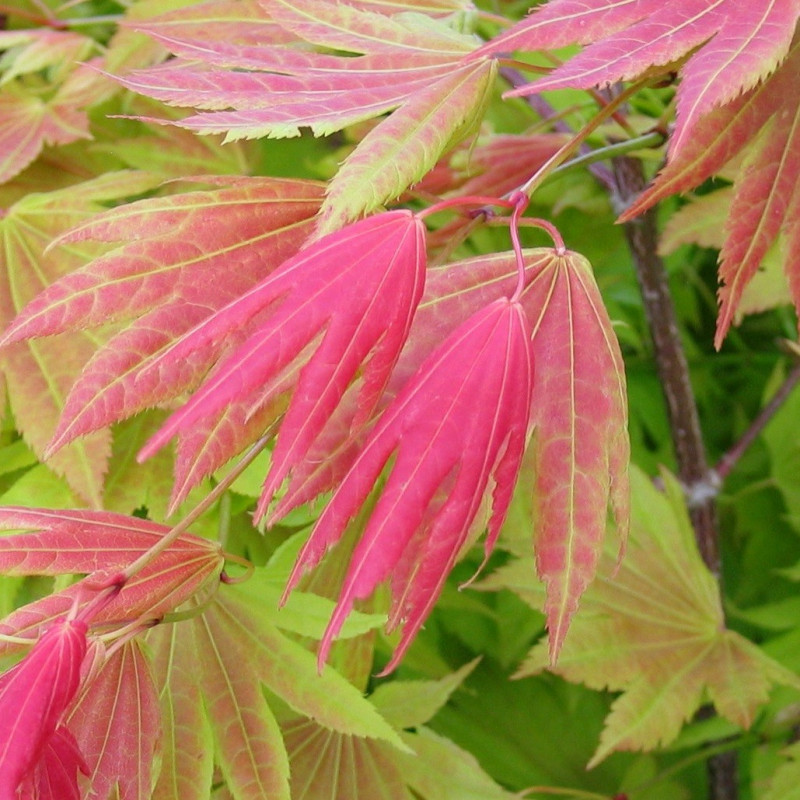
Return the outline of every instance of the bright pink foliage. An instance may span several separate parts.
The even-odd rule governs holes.
[[[68,786],[70,794],[58,795],[62,799],[77,795],[77,769],[86,770],[85,765],[69,732],[59,725],[64,713],[76,694],[80,680],[80,668],[87,649],[87,624],[81,620],[63,620],[47,630],[21,662],[0,677],[0,718],[3,722],[0,728],[0,797],[10,799],[18,796],[18,791],[23,785],[22,797],[57,798],[51,790]],[[40,789],[51,792],[42,794]]]
[[[376,507],[354,552],[336,610],[322,640],[319,658],[322,665],[332,642],[356,600],[370,595],[376,586],[391,576],[393,602],[388,628],[403,627],[403,635],[387,671],[398,662],[432,608],[457,557],[484,526],[487,496],[492,494],[486,550],[489,555],[508,509],[526,443],[533,381],[533,364],[529,324],[520,305],[501,298],[472,315],[435,349],[385,412],[317,523],[294,568],[287,591],[297,584],[303,570],[318,563],[328,548],[338,540],[375,485],[388,462],[395,457]]]
[[[245,341],[215,369],[209,378],[143,449],[140,458],[147,458],[175,434],[189,431],[195,423],[233,402],[248,400],[253,413],[289,390],[294,390],[282,426],[258,514],[263,514],[277,488],[308,451],[359,370],[362,381],[351,422],[355,429],[366,422],[380,398],[407,334],[424,286],[425,268],[424,224],[409,211],[392,211],[370,217],[325,237],[301,251],[254,288],[212,316],[165,353],[150,369],[157,368],[162,361],[177,362],[213,341],[219,341],[259,314],[266,315]]]

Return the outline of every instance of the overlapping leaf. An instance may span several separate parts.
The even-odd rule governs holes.
[[[590,46],[542,80],[513,91],[513,95],[569,86],[585,88],[638,77],[654,66],[668,72],[687,55],[694,53],[680,66],[681,82],[678,90],[676,131],[671,139],[670,152],[673,157],[691,144],[698,121],[711,110],[730,102],[774,71],[789,49],[800,10],[798,0],[759,0],[750,4],[735,0],[692,0],[666,4],[658,0],[552,0],[481,49],[480,54],[525,50],[555,49],[574,43]]]
[[[304,461],[305,455],[337,407],[358,370],[362,371],[355,408],[349,422],[356,428],[366,423],[377,404],[405,340],[424,285],[425,269],[424,224],[408,211],[394,211],[368,218],[317,241],[284,263],[266,279],[197,326],[150,365],[143,379],[184,361],[199,349],[206,351],[257,316],[267,314],[179,411],[175,412],[141,453],[145,458],[177,433],[189,432],[197,423],[231,405],[257,410],[292,390],[292,399],[284,418],[258,514],[262,514],[286,476]]]
[[[153,176],[141,173],[115,173],[58,191],[28,195],[8,209],[0,220],[0,323],[4,328],[24,305],[62,275],[75,268],[94,252],[91,248],[65,248],[45,255],[45,249],[54,237],[99,211],[103,203],[151,189],[158,182]],[[7,383],[10,403],[17,427],[36,454],[42,458],[48,441],[64,408],[70,384],[97,346],[97,338],[71,333],[50,341],[13,345],[0,352],[0,365]],[[59,474],[65,476],[71,488],[88,502],[99,507],[109,445],[108,432],[99,432],[51,460],[50,467]]]
[[[525,250],[527,287],[520,301],[533,325],[532,346],[537,367],[532,404],[533,436],[529,450],[535,474],[532,497],[535,507],[534,531],[538,573],[548,582],[547,612],[553,650],[556,654],[581,594],[593,577],[606,531],[609,504],[617,520],[620,540],[624,540],[629,507],[627,469],[630,449],[627,432],[627,407],[624,371],[619,347],[587,261],[574,252],[559,255],[551,249]],[[450,333],[455,324],[486,303],[513,290],[516,271],[512,254],[498,254],[463,261],[431,272],[409,343],[395,373],[398,386],[410,377],[430,347]]]
[[[22,661],[0,676],[0,710],[3,716],[3,725],[0,734],[0,794],[5,797],[38,796],[56,776],[59,765],[67,773],[66,782],[72,796],[77,796],[77,771],[85,767],[79,753],[70,747],[74,741],[69,731],[62,728],[62,718],[79,687],[81,666],[87,649],[87,624],[81,620],[63,620],[45,632]],[[71,749],[73,758],[59,759],[60,752],[67,756]],[[56,799],[46,792],[44,797]]]
[[[0,510],[0,527],[6,530],[28,531],[0,537],[1,571],[16,574],[52,575],[89,573],[88,577],[66,589],[33,602],[14,611],[0,623],[0,632],[34,639],[51,621],[63,617],[77,602],[81,608],[93,595],[92,587],[96,588],[156,543],[170,529],[165,526],[119,514],[88,511],[55,511],[7,507]],[[219,575],[223,561],[220,549],[216,543],[183,533],[167,550],[127,582],[118,595],[93,617],[92,624],[119,624],[157,619],[179,606],[214,582]],[[0,645],[0,652],[13,652],[22,646],[4,640]]]
[[[19,173],[37,157],[45,145],[66,144],[89,136],[87,115],[84,110],[72,103],[63,85],[76,61],[86,57],[93,47],[92,39],[70,32],[42,29],[26,31],[0,31],[0,49],[12,48],[4,60],[7,67],[0,82],[0,183],[5,182]],[[49,71],[49,83],[42,78],[40,91],[35,92],[20,80],[23,76]]]
[[[468,134],[480,120],[496,67],[488,60],[467,63],[463,60],[476,43],[439,19],[417,12],[391,17],[395,5],[330,3],[317,0],[262,0],[233,6],[223,2],[172,13],[136,26],[170,48],[180,58],[155,68],[136,71],[118,79],[125,87],[165,102],[204,110],[175,123],[201,133],[225,133],[227,139],[296,136],[304,126],[320,136],[397,109],[360,143],[330,187],[320,231],[328,232],[396,197],[435,164],[442,152]],[[224,25],[201,26],[201,20],[221,9]],[[347,51],[347,57],[329,50]]]
[[[388,714],[396,726],[417,729],[415,733],[403,732],[402,739],[411,752],[398,752],[385,743],[329,731],[309,720],[291,717],[281,721],[292,769],[292,797],[296,800],[312,800],[323,797],[339,800],[369,800],[377,796],[389,800],[408,800],[412,797],[432,800],[509,800],[513,797],[490,779],[471,755],[423,726],[447,700],[475,665],[475,661],[439,681],[397,681],[379,686],[370,698]]]
[[[107,658],[98,648],[99,663],[89,675],[67,717],[66,722],[76,739],[89,767],[89,779],[93,796],[100,798],[111,797],[116,788],[120,800],[150,800],[161,730],[159,703],[149,664],[140,644],[136,641],[127,643]]]
[[[671,742],[701,703],[706,691],[721,715],[747,728],[775,682],[800,687],[800,680],[737,633],[726,629],[717,584],[700,559],[679,484],[665,473],[666,494],[660,493],[646,476],[634,470],[633,510],[630,545],[620,566],[615,549],[607,547],[597,580],[587,592],[564,645],[558,664],[549,668],[571,681],[580,681],[593,688],[623,691],[609,714],[593,764],[615,750],[648,749]],[[523,558],[499,570],[485,582],[486,588],[519,588],[522,598],[530,598],[530,563]],[[528,676],[549,666],[548,645],[540,642],[531,653],[518,674]]]
[[[318,676],[314,656],[276,628],[281,619],[243,590],[229,587],[197,617],[176,627],[154,629],[147,638],[153,653],[156,679],[161,691],[165,738],[164,763],[154,797],[182,799],[207,797],[211,778],[211,758],[197,760],[198,742],[206,754],[211,736],[225,781],[237,797],[259,799],[265,796],[288,798],[288,762],[282,736],[262,690],[262,684],[300,714],[329,729],[386,743],[391,753],[404,746],[397,734],[353,686],[331,669]]]
[[[522,307],[502,297],[471,316],[434,350],[380,418],[349,471],[330,500],[299,557],[288,587],[295,585],[303,570],[318,563],[327,549],[340,539],[346,526],[365,501],[391,457],[394,462],[377,504],[353,553],[336,610],[321,643],[320,660],[323,664],[332,641],[357,599],[368,597],[379,584],[391,576],[393,601],[388,627],[402,627],[402,638],[387,669],[396,665],[428,614],[456,560],[478,525],[482,527],[487,494],[493,493],[485,552],[490,553],[510,500],[526,441],[533,379],[533,363],[529,342],[530,332]]]
[[[672,157],[650,188],[622,216],[629,219],[669,195],[689,190],[720,171],[736,156],[742,154],[741,165],[734,180],[734,192],[725,226],[725,238],[720,255],[721,305],[716,338],[719,347],[733,319],[744,289],[756,273],[770,247],[782,234],[781,255],[795,307],[800,308],[800,272],[793,257],[800,243],[800,115],[793,98],[800,83],[800,38],[795,37],[786,59],[776,72],[758,86],[721,108],[714,110],[698,121],[690,141]]]
[[[228,303],[249,290],[299,248],[311,229],[311,220],[321,201],[321,187],[309,182],[259,178],[217,179],[217,189],[139,201],[108,211],[73,230],[52,252],[72,252],[74,243],[89,240],[126,243],[65,276],[40,295],[8,331],[5,341],[106,324],[111,320],[134,318],[132,323],[94,353],[66,399],[61,420],[49,447],[50,452],[75,438],[175,396],[197,384],[219,353],[219,348],[236,343],[233,339],[183,361],[163,362],[160,370],[146,371],[174,342]],[[243,408],[226,409],[205,434],[206,449],[200,457],[196,449],[177,463],[176,502],[183,497],[191,485],[242,449],[241,425],[225,425],[228,418],[241,422]],[[138,239],[142,226],[148,231],[148,239]],[[38,347],[48,344],[36,342],[27,347]]]

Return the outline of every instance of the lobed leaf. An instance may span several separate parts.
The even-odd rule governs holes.
[[[269,314],[228,358],[220,363],[206,382],[143,449],[140,458],[146,458],[177,433],[188,433],[195,425],[234,402],[248,401],[254,411],[293,387],[292,399],[284,418],[258,514],[262,515],[279,485],[303,458],[360,369],[358,400],[351,423],[356,428],[364,424],[377,403],[408,332],[424,284],[424,225],[408,211],[393,211],[371,217],[317,241],[286,262],[268,278],[205,321],[149,365],[150,372],[183,361],[195,351],[219,341],[265,310]],[[299,357],[307,362],[297,374],[292,363]],[[292,382],[287,385],[287,370]]]
[[[99,798],[109,797],[115,789],[120,800],[149,800],[156,766],[155,760],[161,732],[159,702],[148,662],[139,643],[132,640],[104,660],[84,683],[82,690],[68,714],[67,721],[89,766],[89,779],[93,794]]]
[[[310,220],[318,207],[321,191],[315,183],[258,178],[216,179],[219,189],[145,200],[116,208],[76,228],[60,243],[63,247],[81,240],[133,240],[58,280],[27,307],[4,336],[3,342],[56,333],[63,330],[106,323],[110,318],[139,317],[95,354],[68,396],[60,422],[48,449],[53,451],[74,438],[170,398],[199,382],[216,352],[179,362],[144,381],[142,371],[178,338],[229,301],[243,293],[298,249],[310,229]],[[136,240],[142,225],[152,233],[152,238]]]
[[[338,489],[320,517],[294,568],[286,591],[295,586],[303,570],[318,563],[362,505],[391,457],[394,463],[365,531],[355,548],[336,609],[322,641],[318,660],[323,664],[332,641],[357,599],[369,596],[379,583],[392,576],[393,605],[388,627],[402,626],[403,634],[388,669],[395,666],[429,612],[449,572],[477,524],[487,493],[494,492],[485,553],[491,550],[508,507],[527,436],[533,373],[528,324],[520,305],[501,298],[473,315],[435,349],[382,415]]]
[[[433,167],[443,153],[477,128],[483,115],[496,72],[494,62],[479,62],[458,67],[429,86],[421,87],[388,119],[365,135],[331,182],[321,211],[320,232],[328,232],[361,215],[372,211],[387,201],[395,199],[410,185],[419,179]]]
[[[786,237],[782,259],[795,305],[800,309],[800,279],[788,254],[799,235],[795,211],[800,199],[797,177],[800,173],[800,115],[790,99],[796,89],[800,67],[800,39],[792,43],[785,62],[763,83],[727,105],[706,115],[696,126],[692,139],[680,153],[675,153],[649,189],[620,218],[630,219],[666,196],[693,188],[720,170],[743,150],[743,160],[734,180],[734,193],[725,227],[725,237],[720,256],[720,309],[715,344],[719,348],[733,319],[745,288],[756,273],[770,247],[782,232]]]
[[[552,0],[478,51],[477,55],[517,50],[555,49],[571,43],[590,44],[582,52],[543,79],[510,92],[514,95],[570,86],[584,88],[638,77],[654,66],[668,72],[676,62],[696,50],[680,67],[682,79],[677,96],[677,124],[669,146],[673,157],[692,144],[695,128],[705,114],[731,101],[772,73],[786,56],[800,11],[798,0],[761,0],[745,10],[739,0],[693,0],[665,5],[658,0],[594,0],[590,4],[579,0]]]
[[[30,792],[36,791],[30,784],[34,778],[47,781],[48,773],[35,775],[38,762],[44,757],[48,744],[60,750],[57,736],[69,743],[69,734],[59,732],[61,719],[79,687],[81,665],[87,650],[87,624],[81,620],[63,619],[45,631],[22,661],[0,676],[0,709],[4,721],[0,734],[0,795],[10,798],[19,796],[18,790],[27,783]],[[71,771],[68,782],[73,791],[77,786],[77,770],[83,766],[80,754],[75,752],[71,763],[65,764]]]
[[[55,236],[99,210],[103,203],[150,189],[158,182],[153,176],[140,173],[122,172],[107,175],[59,190],[26,195],[10,207],[0,221],[0,324],[5,326],[37,293],[81,262],[91,251],[74,248],[61,251],[58,256],[45,254],[45,248]],[[3,352],[0,365],[8,385],[10,402],[17,427],[33,451],[41,458],[63,408],[70,384],[97,345],[97,339],[83,334],[67,334],[59,340],[14,345]],[[88,440],[76,445],[51,461],[49,466],[59,475],[65,477],[71,488],[89,504],[100,507],[102,500],[102,480],[108,458],[109,437],[107,432],[100,432]]]
[[[632,474],[634,504],[627,556],[619,563],[616,551],[606,548],[597,579],[586,593],[556,666],[550,665],[545,644],[536,645],[517,675],[530,675],[546,667],[569,680],[582,682],[592,688],[623,692],[607,717],[600,745],[591,763],[596,764],[613,751],[650,749],[671,742],[708,693],[722,715],[747,728],[765,700],[771,683],[799,686],[798,678],[736,633],[725,629],[717,584],[700,559],[680,486],[665,472],[666,495],[659,492],[646,475],[634,470]],[[521,559],[483,582],[486,588],[524,587],[523,599],[530,590],[530,565]]]
[[[535,507],[534,540],[539,574],[548,581],[547,613],[553,655],[557,653],[582,593],[593,577],[606,533],[609,504],[617,520],[619,541],[624,541],[629,513],[627,407],[625,381],[621,352],[587,261],[573,251],[559,256],[552,249],[524,250],[527,279],[521,303],[533,326],[532,348],[537,366],[531,413],[534,430],[529,450],[534,474],[532,500]],[[455,324],[477,308],[513,291],[516,269],[512,253],[500,253],[462,261],[431,272],[410,341],[397,367],[395,389],[411,378],[428,349],[451,332]]]
[[[533,347],[538,369],[532,404],[534,435],[532,443],[536,485],[534,490],[536,567],[548,586],[546,610],[552,659],[556,658],[580,597],[594,576],[605,536],[609,503],[613,511],[621,548],[626,540],[629,511],[627,408],[624,368],[619,346],[587,260],[576,253],[558,256],[529,283],[525,300],[533,326]]]

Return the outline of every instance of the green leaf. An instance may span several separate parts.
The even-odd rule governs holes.
[[[475,659],[456,671],[439,680],[431,681],[394,681],[379,685],[371,696],[371,700],[383,716],[398,729],[412,728],[425,724],[446,704],[452,694],[470,674],[481,660]]]

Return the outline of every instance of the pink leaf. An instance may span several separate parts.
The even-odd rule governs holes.
[[[479,515],[489,492],[493,493],[486,552],[490,552],[508,508],[527,436],[533,373],[529,326],[521,306],[502,298],[477,312],[455,330],[428,358],[388,408],[320,518],[293,571],[287,591],[297,583],[303,570],[318,563],[328,547],[335,543],[367,497],[390,458],[395,457],[390,474],[365,531],[354,552],[339,601],[322,642],[319,658],[322,665],[334,638],[356,599],[367,597],[383,581],[392,574],[393,607],[389,627],[403,626],[403,635],[389,669],[397,663],[425,619],[457,557],[484,520]]]
[[[154,757],[160,736],[160,714],[159,703],[150,668],[140,645],[136,642],[129,642],[106,659],[97,671],[92,672],[74,706],[70,709],[67,721],[88,764],[93,797],[108,797],[116,784],[121,800],[150,797]]]
[[[677,97],[677,126],[669,147],[672,156],[691,143],[692,130],[704,114],[732,100],[775,70],[788,50],[800,9],[798,0],[761,0],[752,3],[741,0],[685,0],[679,3],[665,3],[660,0],[553,0],[535,9],[531,15],[478,50],[476,56],[515,50],[555,49],[573,43],[589,44],[581,53],[542,79],[510,93],[517,95],[570,86],[586,88],[638,77],[654,65],[665,70],[688,54],[695,51],[680,69],[682,78]]]
[[[261,312],[270,310],[268,318],[215,370],[209,379],[142,450],[141,459],[151,455],[175,434],[189,432],[195,424],[232,403],[253,396],[254,411],[285,389],[285,372],[300,355],[309,358],[296,378],[296,387],[279,436],[258,514],[263,514],[273,494],[315,440],[360,368],[364,372],[353,424],[356,428],[366,421],[378,401],[406,337],[423,288],[425,269],[424,225],[408,211],[393,211],[371,217],[319,240],[290,259],[264,281],[200,325],[149,367],[183,361],[194,351],[223,338]],[[315,348],[310,358],[304,351],[311,345]]]
[[[52,741],[64,713],[77,691],[80,680],[80,668],[87,649],[87,624],[81,620],[61,620],[45,632],[22,661],[0,677],[0,718],[3,722],[0,732],[0,798],[16,798],[18,788],[43,757],[49,743],[63,754],[64,739]],[[71,781],[76,782],[78,776],[73,773]],[[74,767],[81,763],[72,759]],[[53,757],[51,749],[48,759]]]

